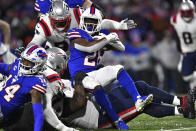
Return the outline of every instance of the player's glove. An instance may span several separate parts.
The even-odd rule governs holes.
[[[57,129],[60,131],[79,131],[79,130],[72,128],[70,128],[61,123],[57,125],[56,128]]]
[[[20,48],[16,48],[15,51],[16,55],[20,57],[22,52],[25,50],[25,47],[18,47]]]
[[[118,27],[122,30],[128,30],[136,27],[138,25],[133,21],[135,20],[130,20],[127,18],[123,20],[120,22],[120,27]]]
[[[119,40],[118,35],[117,34],[113,32],[114,33],[110,33],[110,34],[105,36],[106,40],[109,40],[107,41],[111,42]]]

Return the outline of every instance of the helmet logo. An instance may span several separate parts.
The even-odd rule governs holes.
[[[37,54],[41,59],[45,59],[47,56],[47,54],[41,50],[40,49],[37,53]]]

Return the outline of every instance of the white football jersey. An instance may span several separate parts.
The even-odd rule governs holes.
[[[49,19],[49,14],[44,14],[40,16],[40,20],[36,25],[35,30],[35,34],[31,42],[29,43],[33,44],[40,45],[47,41],[54,46],[54,43],[59,43],[64,41],[68,41],[67,35],[67,32],[61,33],[55,30],[52,26]],[[70,29],[73,28],[78,28],[80,20],[81,12],[82,12],[80,8],[70,8],[71,18],[71,22]]]
[[[180,13],[176,13],[178,14],[172,16],[170,20],[171,23],[175,29],[180,40],[180,45],[183,53],[187,53],[196,51],[196,18],[194,17],[192,21],[188,23],[184,21],[180,15]],[[196,14],[193,15],[196,16]]]

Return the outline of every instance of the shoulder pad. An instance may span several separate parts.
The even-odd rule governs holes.
[[[39,31],[40,31],[40,34],[42,32],[43,33],[45,37],[51,36],[51,31],[48,24],[47,23],[47,19],[43,19],[48,16],[44,16],[46,17],[40,18],[40,20],[36,26],[36,30]],[[42,31],[41,32],[41,30],[42,30]]]

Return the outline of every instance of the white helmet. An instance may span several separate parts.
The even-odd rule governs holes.
[[[52,69],[58,72],[59,73],[60,73],[65,69],[67,61],[68,58],[66,53],[61,49],[56,47],[52,47],[52,48],[47,49],[47,53],[48,55],[46,65],[50,67]]]
[[[99,9],[93,8],[88,8],[85,10],[84,11],[80,17],[80,23],[79,28],[83,29],[84,30],[89,34],[91,35],[95,33],[95,32],[99,32],[101,29],[102,16],[101,11],[97,10]]]
[[[43,48],[37,45],[32,45],[34,46],[31,46],[27,48],[22,52],[21,57],[20,65],[20,69],[19,69],[22,74],[27,75],[31,75],[39,73],[39,71],[42,71],[43,67],[43,66],[46,62],[47,58],[46,50]],[[34,64],[32,66],[28,66],[24,64],[25,59],[26,60],[29,61]]]
[[[193,18],[194,17],[195,7],[192,1],[188,0],[183,0],[183,1],[180,6],[180,14],[184,21],[186,22],[190,22]]]
[[[52,2],[52,4],[50,8],[49,15],[49,17],[52,27],[59,32],[64,32],[68,31],[70,27],[71,17],[69,9],[69,6],[63,1],[60,0]]]

